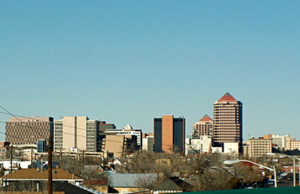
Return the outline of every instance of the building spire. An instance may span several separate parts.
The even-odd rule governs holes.
[[[212,121],[212,120],[207,114],[203,116],[199,121]]]
[[[219,102],[236,102],[236,99],[228,92],[217,101]]]

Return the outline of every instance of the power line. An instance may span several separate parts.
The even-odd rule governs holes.
[[[0,110],[0,114],[3,114],[10,115],[14,117],[20,121],[20,122],[24,122],[22,121],[17,117],[20,117],[30,119],[34,117],[27,117],[15,114],[5,112],[1,112]],[[75,128],[77,129],[86,131],[88,129],[77,127]],[[74,126],[67,125],[63,124],[62,126],[73,128]],[[5,110],[1,105],[0,108],[3,108],[5,111],[6,109]],[[55,124],[55,120],[53,123]],[[59,121],[58,119],[57,121]],[[100,120],[99,122],[101,122]],[[25,121],[24,123],[26,123]]]

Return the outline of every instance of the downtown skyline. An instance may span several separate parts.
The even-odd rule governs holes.
[[[113,123],[119,128],[129,124],[146,132],[153,132],[153,118],[165,115],[183,116],[186,120],[186,136],[191,134],[193,124],[205,115],[213,116],[213,103],[227,92],[243,103],[243,139],[247,140],[251,136],[259,137],[269,133],[282,135],[289,134],[299,140],[300,136],[298,113],[300,105],[297,101],[300,95],[300,91],[297,87],[300,69],[300,39],[299,2],[295,1],[284,2],[280,1],[253,1],[249,2],[231,1],[222,2],[214,1],[191,1],[187,2],[175,1],[171,3],[158,1],[147,2],[143,1],[92,1],[86,2],[74,1],[71,5],[70,1],[33,1],[29,2],[11,1],[1,3],[0,12],[1,29],[0,34],[0,60],[2,71],[0,78],[2,92],[0,105],[14,114],[27,117],[36,116],[50,116],[58,119],[62,116],[84,116]],[[0,114],[0,121],[7,122],[10,115]],[[4,123],[0,123],[0,132],[5,132]],[[5,139],[3,133],[0,138]]]

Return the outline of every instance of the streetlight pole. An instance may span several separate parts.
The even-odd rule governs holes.
[[[274,187],[277,188],[277,177],[276,168],[274,165],[273,169],[271,168],[258,163],[252,162],[254,161],[246,160],[226,160],[222,163],[226,165],[233,165],[240,162],[247,162],[258,166],[268,170],[271,171],[273,171],[274,175]]]
[[[299,173],[299,180],[297,181],[300,181],[300,159],[295,157],[290,156],[285,154],[275,153],[267,153],[267,155],[278,155],[280,159],[281,158],[287,158],[285,157],[292,159],[293,161],[293,185],[295,188],[296,184],[296,174],[295,161],[296,159],[299,160],[299,167],[298,165]],[[298,182],[299,184],[300,187],[300,182]]]
[[[297,157],[298,163],[298,186],[300,186],[300,159],[298,158]]]
[[[277,188],[277,176],[276,167],[274,164],[274,170],[273,168],[274,176],[274,187]]]
[[[295,165],[295,158],[291,158],[293,161],[293,185],[295,188],[296,184],[296,178]]]

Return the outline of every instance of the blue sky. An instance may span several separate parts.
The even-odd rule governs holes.
[[[153,132],[153,118],[166,115],[184,116],[186,120],[187,136],[192,132],[192,124],[208,113],[213,118],[213,103],[228,92],[243,103],[244,140],[248,139],[249,135],[257,137],[270,133],[282,135],[289,134],[300,140],[299,98],[300,68],[300,1],[255,1],[210,1],[175,1],[142,1],[77,1],[2,1],[0,7],[0,57],[1,71],[0,82],[1,88],[0,105],[15,114],[25,116],[51,116],[57,119],[61,116],[87,116],[91,119],[100,119],[115,124],[119,129],[128,124],[147,132]],[[8,121],[9,115],[0,114],[0,122]],[[0,123],[0,133],[5,131],[4,123]],[[4,135],[0,135],[0,139],[4,140]]]

